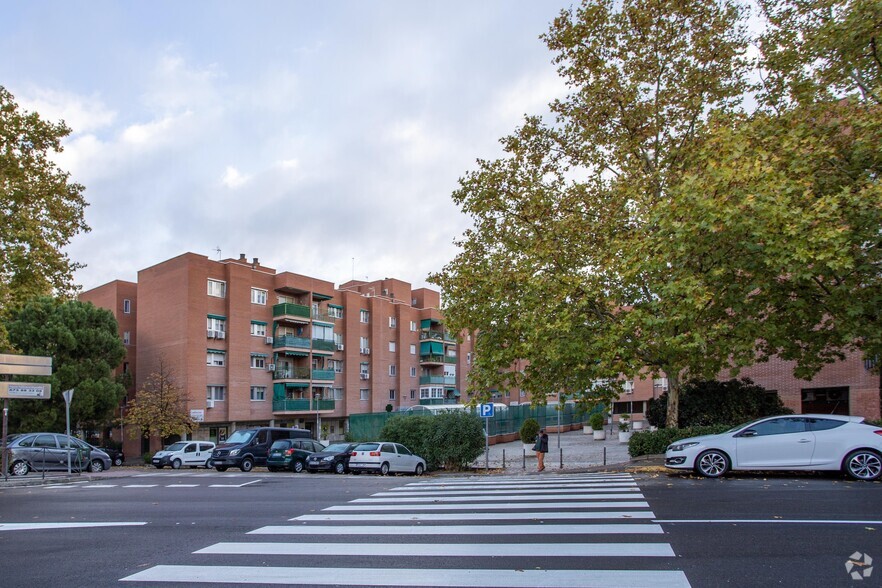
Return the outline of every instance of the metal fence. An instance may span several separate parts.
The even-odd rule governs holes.
[[[603,407],[599,406],[588,412],[577,412],[575,404],[565,404],[559,411],[556,404],[549,404],[544,406],[518,405],[496,410],[493,418],[487,419],[488,435],[494,436],[518,433],[524,421],[530,418],[536,419],[540,427],[546,428],[559,426],[563,427],[575,424],[585,424],[594,412],[603,412]],[[353,442],[379,439],[381,430],[390,417],[401,415],[435,414],[430,412],[385,412],[379,413],[352,414],[349,418],[349,437]],[[474,412],[478,409],[466,409]]]

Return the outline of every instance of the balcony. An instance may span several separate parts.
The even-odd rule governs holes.
[[[273,374],[273,380],[287,380],[291,379],[302,380],[306,380],[310,379],[311,371],[309,367],[293,367],[286,370],[275,370]]]
[[[419,402],[420,405],[454,405],[459,404],[456,398],[431,398],[429,399],[420,399]]]
[[[444,334],[439,331],[429,330],[420,332],[420,340],[435,340],[442,341],[444,338]]]
[[[421,355],[419,361],[422,364],[440,364],[445,363],[445,358],[443,355],[433,354],[429,354],[427,355]]]
[[[319,400],[304,398],[298,399],[281,399],[273,400],[273,412],[286,412],[290,413],[295,412],[305,413],[326,412],[331,412],[335,410],[335,400],[321,399]]]
[[[281,303],[273,306],[273,318],[279,320],[288,320],[299,323],[308,323],[310,318],[311,310],[308,306],[290,303]]]
[[[312,380],[333,381],[335,378],[336,373],[332,368],[331,370],[314,369],[312,372]]]
[[[303,337],[299,337],[292,335],[282,335],[274,338],[273,343],[273,349],[284,348],[294,348],[308,350],[310,349],[310,339]]]
[[[317,310],[313,310],[311,314],[312,314],[312,319],[316,321],[328,323],[333,324],[337,317],[331,315],[326,312],[321,311]]]
[[[335,352],[337,349],[336,343],[332,340],[314,339],[312,341],[312,348],[314,351],[331,352]]]
[[[456,380],[455,376],[445,376],[429,375],[427,376],[420,376],[419,384],[422,385],[434,384],[439,385],[456,386]]]

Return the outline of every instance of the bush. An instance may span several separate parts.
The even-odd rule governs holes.
[[[604,421],[604,416],[600,413],[593,413],[589,419],[589,423],[592,429],[596,431],[603,429]]]
[[[451,411],[432,415],[396,415],[390,418],[383,427],[380,434],[382,439],[403,444],[416,454],[425,459],[429,470],[434,470],[440,467],[450,470],[465,470],[484,451],[485,439],[482,420],[475,413],[456,411]]]
[[[684,428],[669,428],[652,431],[642,431],[632,434],[628,447],[629,456],[634,457],[642,455],[648,455],[663,454],[670,443],[685,438],[703,435],[718,434],[730,429],[731,425],[713,425],[711,426],[699,426]]]
[[[681,389],[679,405],[678,428],[724,424],[732,426],[762,417],[783,414],[792,414],[792,410],[785,408],[777,393],[768,391],[747,379],[733,380],[723,382],[714,380],[686,382]],[[664,392],[658,399],[650,400],[646,416],[650,424],[661,428],[667,426],[666,417],[668,393]]]
[[[540,428],[538,421],[533,418],[527,418],[522,424],[519,431],[519,435],[522,442],[526,444],[534,443],[539,432]]]

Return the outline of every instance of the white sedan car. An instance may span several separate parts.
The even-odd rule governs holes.
[[[419,476],[426,470],[426,463],[424,459],[415,455],[402,444],[387,442],[368,442],[359,444],[353,449],[349,462],[349,470],[356,474],[366,471],[378,473],[384,475],[391,473],[409,473]]]
[[[863,423],[863,417],[807,414],[767,417],[744,424],[718,435],[707,435],[679,440],[666,447],[665,464],[668,468],[693,471],[704,476],[714,478],[725,475],[729,470],[816,470],[843,471],[854,479],[871,481],[879,479],[882,474],[882,428]]]

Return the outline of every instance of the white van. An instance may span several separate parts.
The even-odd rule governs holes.
[[[200,467],[211,467],[211,455],[216,443],[208,441],[180,441],[168,446],[163,450],[157,452],[152,459],[152,463],[156,468],[161,469],[166,466],[176,469],[186,466],[193,468]]]

